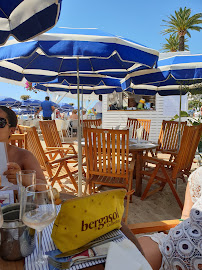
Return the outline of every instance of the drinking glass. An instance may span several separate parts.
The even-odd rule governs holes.
[[[2,210],[0,205],[0,229],[2,226],[4,221],[3,216]]]
[[[22,170],[16,173],[18,187],[22,186],[26,186],[35,185],[36,183],[36,171],[34,170]]]
[[[25,191],[25,187],[28,186],[32,185],[36,185],[36,171],[34,170],[22,170],[16,173],[16,174],[18,189],[18,198],[20,205],[19,220],[22,220],[23,204],[24,195]]]
[[[38,255],[36,261],[32,262],[35,264],[42,265],[46,263],[46,258],[43,254],[42,249],[42,230],[46,227],[53,222],[56,217],[56,210],[53,197],[52,187],[46,184],[39,184],[33,185],[27,187],[25,191],[25,198],[23,201],[24,204],[23,209],[22,221],[29,227],[34,229],[37,231],[38,241]]]

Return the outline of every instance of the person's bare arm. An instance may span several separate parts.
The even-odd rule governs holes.
[[[121,226],[122,225],[121,231],[126,235],[126,237],[132,241],[143,255],[144,255],[143,249],[142,248],[140,244],[135,236],[132,232],[127,226],[128,225],[124,225],[126,224],[122,222]]]
[[[54,112],[55,108],[54,106],[51,106],[52,112]]]
[[[27,150],[18,148],[16,148],[17,150],[16,158],[12,160],[12,161],[8,163],[8,169],[4,173],[7,177],[8,181],[14,184],[17,184],[16,173],[21,170],[35,170],[36,172],[37,183],[46,183],[45,177],[41,168],[37,160],[33,154]],[[19,164],[17,163],[19,159]]]
[[[23,164],[24,170],[35,170],[36,172],[36,178],[40,180],[45,181],[45,177],[38,161],[34,155],[30,152],[25,150],[26,151],[26,155],[24,155]]]
[[[193,204],[190,193],[190,190],[189,183],[187,183],[186,191],[185,196],[184,206],[183,209],[181,219],[185,219],[189,218],[191,207],[192,209]]]

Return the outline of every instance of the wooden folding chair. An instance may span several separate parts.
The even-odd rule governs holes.
[[[61,157],[71,154],[77,155],[77,153],[72,143],[62,143],[57,128],[55,121],[56,120],[48,120],[44,121],[41,121],[39,122],[43,137],[46,145],[46,149],[49,150],[58,150],[60,153]],[[56,158],[58,154],[56,153],[54,157],[52,158]]]
[[[137,134],[136,133],[137,129],[141,127],[141,126],[143,127],[142,138],[142,139],[147,140],[149,140],[149,136],[151,123],[151,120],[147,119],[138,119],[128,118],[127,122],[127,126],[130,127],[132,126],[133,128],[132,134],[132,138],[137,138]]]
[[[102,120],[100,119],[85,119],[87,120],[83,120],[83,128],[91,128],[93,126],[97,127],[101,125],[102,124]]]
[[[50,159],[50,158],[49,154],[53,154],[57,153],[57,149],[45,152],[43,149],[40,141],[35,127],[33,127],[19,126],[20,131],[24,133],[25,133],[25,148],[34,154],[34,155],[37,159],[43,170],[46,171],[49,177],[52,186],[56,183],[56,180],[62,189],[66,188],[70,190],[70,191],[77,192],[78,188],[76,180],[77,180],[78,168],[75,164],[72,164],[68,163],[69,160],[76,159],[78,155],[69,156],[57,159]],[[61,181],[62,179],[66,179],[70,181],[73,185],[74,189],[62,184]]]
[[[103,185],[112,187],[116,187],[125,188],[128,192],[125,215],[125,220],[127,220],[128,214],[129,201],[132,193],[132,184],[134,165],[134,159],[129,163],[129,130],[121,130],[99,129],[95,129],[88,128],[84,130],[85,146],[87,169],[87,184],[89,188],[89,192],[91,193],[96,191],[95,185]]]
[[[185,126],[183,134],[179,151],[176,155],[174,161],[169,161],[155,157],[143,157],[143,160],[153,165],[152,167],[145,167],[141,173],[144,178],[148,180],[148,183],[143,193],[141,198],[142,200],[158,191],[162,191],[167,182],[168,183],[181,209],[184,208],[181,201],[174,186],[177,178],[183,178],[183,175],[189,175],[192,164],[195,154],[197,147],[199,143],[202,131],[202,124],[196,126],[190,126],[192,127]],[[153,184],[157,184],[161,186],[149,192],[150,188]]]

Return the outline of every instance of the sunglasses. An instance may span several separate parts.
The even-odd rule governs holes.
[[[0,116],[0,128],[4,128],[7,124],[10,126],[10,124],[8,124],[6,119],[5,118],[1,118]]]

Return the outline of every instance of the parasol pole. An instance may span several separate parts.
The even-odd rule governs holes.
[[[78,146],[78,197],[81,197],[82,195],[82,154],[81,137],[81,131],[80,114],[80,93],[79,89],[80,85],[79,70],[79,57],[77,57],[77,95],[78,113],[78,123],[77,128]]]
[[[180,98],[179,111],[179,115],[178,130],[178,142],[177,149],[178,151],[180,147],[181,137],[181,112],[182,98],[182,84],[180,84]]]

